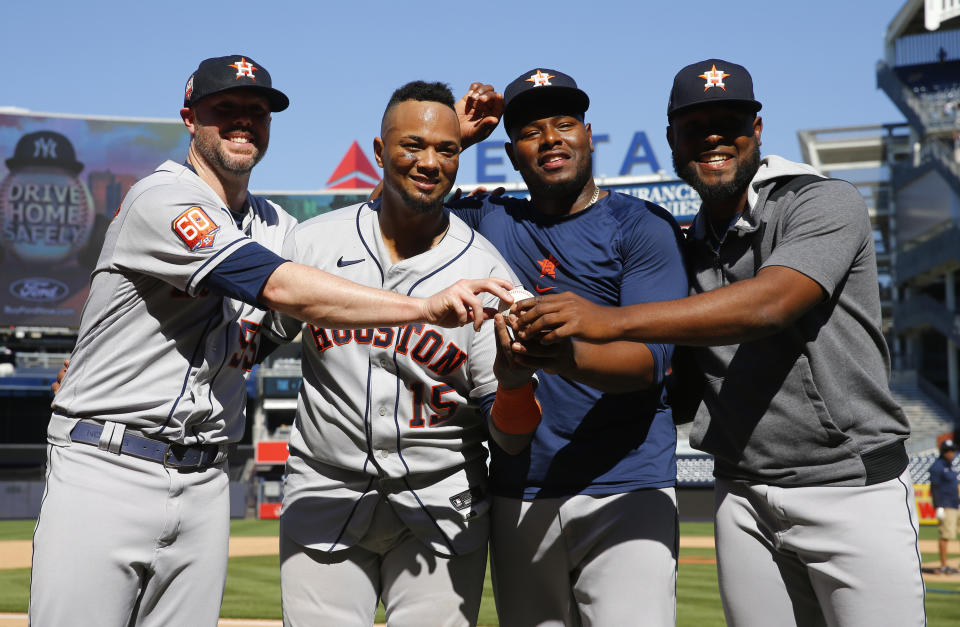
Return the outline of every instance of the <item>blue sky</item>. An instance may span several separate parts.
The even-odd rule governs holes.
[[[291,96],[291,108],[274,116],[270,152],[254,172],[250,186],[257,190],[308,190],[321,189],[354,139],[369,157],[385,102],[395,87],[414,79],[447,81],[459,97],[473,79],[492,83],[500,90],[521,73],[537,66],[559,69],[573,76],[592,99],[587,120],[610,140],[598,146],[596,173],[617,176],[636,131],[645,132],[660,167],[672,175],[669,148],[664,138],[666,101],[674,73],[688,63],[716,56],[747,66],[753,76],[764,119],[763,151],[800,159],[796,130],[901,121],[904,117],[875,86],[875,63],[883,56],[883,32],[905,0],[774,2],[741,1],[525,2],[329,2],[247,1],[158,4],[128,0],[91,2],[10,0],[3,5],[5,29],[0,44],[4,67],[0,106],[19,106],[33,111],[177,119],[185,80],[202,58],[234,53],[247,54],[270,70],[275,86]],[[475,182],[477,175],[475,150],[462,157],[459,182]],[[486,174],[517,178],[508,165],[490,165]],[[640,164],[630,174],[649,174],[650,167]],[[490,139],[506,139],[502,127]],[[488,158],[500,158],[500,151],[489,151]]]

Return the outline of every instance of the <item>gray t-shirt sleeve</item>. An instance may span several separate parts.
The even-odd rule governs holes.
[[[857,257],[863,254],[872,237],[868,211],[861,195],[852,185],[843,181],[826,180],[805,186],[797,194],[784,214],[773,250],[761,266],[785,266],[802,273],[817,282],[830,296],[847,274]]]
[[[119,270],[141,273],[164,281],[193,296],[201,280],[233,251],[251,241],[237,227],[232,217],[226,209],[212,201],[209,195],[192,186],[179,184],[151,186],[123,207],[115,219],[122,220],[111,262]]]

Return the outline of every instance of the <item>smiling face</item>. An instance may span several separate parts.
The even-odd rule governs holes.
[[[512,143],[506,143],[505,148],[514,168],[519,172],[530,190],[532,196],[558,197],[578,194],[586,185],[592,176],[592,132],[589,124],[584,124],[581,118],[566,113],[531,120],[517,125],[510,129]]]
[[[672,149],[675,172],[696,190],[705,204],[726,203],[745,198],[748,186],[759,167],[762,124],[762,119],[751,112],[731,105],[705,105],[676,114],[667,128],[667,139]]]
[[[458,118],[452,108],[442,103],[431,101],[406,100],[398,103],[387,112],[382,123],[381,136],[375,139],[374,150],[377,163],[383,168],[384,195],[396,196],[407,207],[423,213],[440,209],[455,180],[459,163],[460,143],[460,130]]]
[[[248,173],[265,154],[269,143],[269,131],[271,118],[269,103],[265,97],[251,90],[235,89],[213,94],[198,101],[192,108],[182,110],[181,114],[192,134],[197,153],[213,168],[223,174],[243,175]]]

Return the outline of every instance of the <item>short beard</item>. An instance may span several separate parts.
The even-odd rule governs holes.
[[[700,197],[702,202],[706,204],[724,203],[739,197],[745,192],[760,166],[760,154],[759,147],[755,145],[749,156],[739,164],[733,180],[729,182],[716,185],[708,185],[698,176],[695,167],[689,163],[679,163],[675,151],[672,156],[674,168],[678,176],[692,186]]]
[[[538,196],[552,198],[577,197],[583,190],[592,177],[592,159],[588,158],[580,163],[572,179],[555,183],[545,183],[535,176],[523,177],[532,198]]]
[[[435,198],[428,198],[418,195],[414,195],[401,187],[397,190],[405,207],[419,214],[430,214],[441,210],[443,206],[444,200],[449,190]]]
[[[245,158],[235,158],[227,155],[223,150],[219,134],[213,135],[206,133],[197,133],[194,138],[197,150],[204,159],[209,163],[217,165],[224,170],[236,175],[244,175],[249,173],[265,154],[266,148],[262,150],[258,148],[251,159]]]

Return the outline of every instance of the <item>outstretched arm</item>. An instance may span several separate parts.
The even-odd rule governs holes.
[[[544,296],[535,301],[522,301],[513,308],[520,315],[520,338],[536,338],[547,345],[573,337],[590,342],[608,342],[619,340],[701,346],[721,345],[739,343],[767,336],[785,328],[825,298],[825,291],[816,281],[797,271],[783,266],[769,266],[760,270],[756,277],[704,293],[676,300],[646,303],[623,307],[605,307],[596,305],[572,293]]]
[[[488,292],[509,302],[513,300],[507,291],[513,287],[508,280],[497,278],[462,280],[426,299],[412,297],[360,285],[315,268],[289,262],[278,266],[261,288],[259,300],[263,305],[314,325],[329,328],[365,328],[423,322],[445,327],[457,327],[472,321],[477,330],[485,319],[492,317],[492,312],[485,311],[478,294]]]
[[[591,344],[566,338],[548,344],[530,340],[514,343],[513,350],[516,363],[536,370],[541,369],[552,374],[557,374],[590,386],[604,392],[619,393],[646,389],[656,383],[655,366],[651,352],[645,344],[627,341],[602,344]]]

